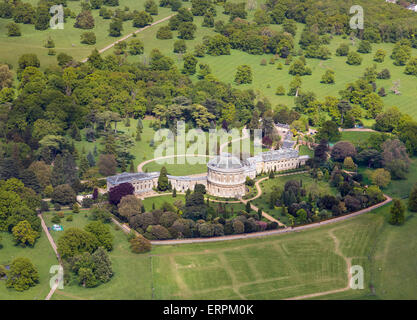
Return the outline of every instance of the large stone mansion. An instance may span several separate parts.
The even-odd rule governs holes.
[[[173,189],[174,188],[179,192],[184,192],[188,189],[193,190],[196,184],[202,184],[206,186],[207,193],[214,196],[229,198],[241,198],[246,192],[245,177],[255,178],[257,174],[265,173],[271,171],[279,172],[304,166],[309,156],[299,156],[298,150],[284,147],[282,149],[263,152],[253,157],[242,160],[228,153],[223,153],[218,156],[213,157],[207,164],[207,174],[202,175],[184,176],[175,176],[167,175]],[[107,178],[107,190],[119,184],[128,182],[132,184],[135,189],[135,194],[139,195],[151,191],[157,187],[159,172],[124,173]]]

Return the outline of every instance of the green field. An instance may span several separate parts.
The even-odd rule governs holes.
[[[415,214],[407,213],[405,225],[400,227],[391,226],[386,222],[389,205],[370,213],[342,222],[306,231],[254,239],[176,246],[154,246],[150,254],[138,255],[130,253],[126,236],[120,231],[112,230],[115,237],[114,248],[110,255],[115,274],[110,282],[95,288],[86,289],[75,285],[68,286],[54,294],[53,299],[280,299],[344,288],[347,284],[347,261],[361,265],[365,271],[365,290],[351,290],[316,298],[337,299],[417,299],[415,284],[417,280],[415,253],[417,242],[417,219]],[[23,293],[6,290],[1,282],[0,298],[5,299],[43,299],[49,290],[48,281],[49,265],[56,262],[45,237],[41,237],[34,249],[23,249],[12,246],[8,235],[3,234],[3,247],[0,251],[1,261],[15,255],[29,256],[43,275],[39,285]],[[88,221],[83,212],[74,216],[74,222],[61,221],[65,229],[71,226],[83,227]],[[46,214],[47,225],[51,214]],[[59,237],[59,231],[52,236]]]

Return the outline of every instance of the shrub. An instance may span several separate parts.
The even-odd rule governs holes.
[[[83,32],[85,33],[81,34],[81,43],[85,44],[92,45],[96,43],[96,36],[94,32]]]
[[[54,190],[52,194],[52,201],[59,204],[64,205],[68,205],[73,204],[76,200],[76,195],[73,189],[67,184],[62,184],[64,185],[58,185],[58,186],[54,188]]]
[[[68,217],[67,215],[66,221],[71,222],[73,221],[73,217],[74,216],[70,215]]]
[[[137,235],[137,236],[129,241],[131,250],[134,253],[142,253],[149,252],[151,249],[151,242],[145,238],[141,235]]]

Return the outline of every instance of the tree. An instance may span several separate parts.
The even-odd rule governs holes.
[[[111,262],[106,251],[101,247],[100,247],[91,255],[94,266],[94,274],[97,280],[101,282],[101,283],[105,283],[108,282],[113,275],[112,267],[111,266]]]
[[[361,65],[362,62],[362,58],[360,57],[358,53],[354,52],[349,52],[348,54],[346,63],[350,65]]]
[[[391,180],[391,176],[390,172],[382,168],[379,168],[372,172],[371,176],[371,180],[373,184],[377,185],[378,187],[385,188],[389,184]]]
[[[182,71],[182,73],[190,75],[192,75],[196,73],[196,66],[198,61],[197,60],[192,53],[185,55],[184,58],[183,62],[184,64]]]
[[[195,35],[195,30],[196,32],[197,27],[194,23],[190,22],[182,22],[178,27],[178,37],[185,40],[190,40],[194,39]]]
[[[65,53],[62,52],[57,55],[57,61],[59,66],[64,67],[68,65],[72,60],[73,62],[73,57]]]
[[[146,12],[152,15],[157,15],[158,13],[158,9],[157,5],[154,0],[147,0],[144,5],[145,9]]]
[[[119,37],[120,36],[122,31],[123,31],[123,24],[122,20],[118,19],[113,19],[111,23],[109,25],[109,36],[115,37]]]
[[[413,212],[417,212],[417,184],[415,184],[412,189],[410,193],[410,195],[408,201],[408,206],[409,210]]]
[[[252,83],[252,74],[251,67],[248,65],[240,65],[242,66],[238,66],[237,71],[235,77],[235,83],[240,84],[248,84]]]
[[[38,58],[35,54],[24,54],[19,57],[18,62],[19,67],[18,70],[18,74],[21,74],[25,68],[30,67],[40,68],[40,62]]]
[[[181,39],[174,42],[173,48],[173,52],[176,53],[185,53],[187,49],[185,41]]]
[[[137,28],[142,28],[152,23],[153,21],[153,20],[152,16],[148,13],[144,11],[141,11],[134,15],[133,22],[133,26]]]
[[[134,253],[142,253],[149,252],[151,249],[151,242],[139,234],[134,238],[129,241],[131,250]]]
[[[343,167],[349,170],[356,170],[357,167],[352,158],[353,157],[347,156],[349,157],[345,157],[343,164]]]
[[[390,212],[389,223],[393,225],[401,225],[403,224],[405,220],[405,216],[404,211],[405,213],[405,207],[400,199],[393,199],[393,204],[390,209]]]
[[[105,176],[110,176],[116,174],[117,164],[116,157],[112,154],[100,154],[98,162],[99,172],[101,174]]]
[[[25,245],[33,246],[36,240],[39,236],[39,233],[32,229],[32,227],[28,221],[24,220],[25,221],[20,221],[17,225],[13,227],[12,231],[14,238],[15,242],[23,247],[27,246]]]
[[[90,29],[94,28],[95,24],[94,19],[91,13],[91,11],[87,10],[83,10],[76,18],[76,20],[74,26],[75,28],[86,29]]]
[[[370,42],[366,40],[362,40],[359,44],[357,51],[357,52],[362,53],[370,53],[372,51],[372,47]]]
[[[134,55],[139,55],[143,54],[144,50],[144,46],[142,41],[139,39],[134,39],[129,42],[129,54]]]
[[[349,45],[345,43],[343,43],[337,48],[336,53],[336,55],[339,56],[347,56],[349,52]]]
[[[13,22],[10,23],[6,25],[7,30],[7,34],[10,38],[11,37],[21,36],[21,31],[19,25]]]
[[[99,221],[93,221],[86,225],[84,229],[88,232],[94,235],[97,240],[98,246],[101,247],[105,248],[107,251],[111,251],[113,248],[113,236],[110,230],[110,228],[108,224],[104,224],[103,222]]]
[[[13,260],[10,266],[10,269],[8,273],[8,279],[5,285],[9,288],[13,288],[19,291],[23,291],[28,289],[36,285],[39,281],[39,276],[38,272],[35,268],[31,261],[27,258],[20,257]]]
[[[380,63],[384,62],[385,57],[386,55],[386,51],[382,50],[383,49],[378,49],[375,54],[373,60],[376,62]]]
[[[231,46],[228,38],[220,34],[217,34],[207,39],[207,54],[214,56],[226,55],[230,55],[230,52]]]
[[[58,252],[63,259],[67,259],[84,252],[93,253],[97,248],[99,243],[96,237],[92,234],[88,232],[81,229],[75,228],[69,228],[64,231],[62,236],[58,239],[57,248]]]
[[[332,121],[325,121],[318,130],[316,137],[317,139],[321,140],[323,139],[329,141],[336,141],[340,138],[341,134],[339,131],[337,124],[336,124]]]
[[[167,175],[167,171],[164,165],[161,169],[158,179],[157,189],[160,191],[165,191],[169,189],[169,181]]]
[[[80,267],[78,271],[78,278],[79,284],[80,284],[84,287],[91,288],[97,286],[98,282],[91,268]]]
[[[136,214],[141,214],[142,202],[140,199],[133,195],[127,195],[123,197],[118,205],[118,211],[121,216],[126,218],[128,219],[132,216]]]
[[[417,57],[412,57],[408,62],[405,69],[405,74],[417,76]]]
[[[329,69],[330,70],[326,70],[326,71],[323,75],[320,83],[331,84],[335,83],[334,71]]]
[[[54,188],[52,195],[52,202],[57,203],[61,205],[70,205],[76,202],[76,195],[74,191],[71,187],[71,186],[67,184],[62,184],[64,185],[59,185]]]
[[[335,144],[332,149],[331,154],[332,158],[337,161],[342,161],[347,157],[352,157],[356,156],[356,150],[355,146],[351,143],[347,141],[340,141]]]
[[[134,188],[132,184],[128,183],[122,183],[118,185],[113,187],[109,190],[109,202],[114,205],[118,205],[123,197],[134,194]]]
[[[81,43],[85,44],[92,45],[96,43],[96,36],[94,32],[85,32],[81,34]]]
[[[165,40],[166,39],[172,39],[173,37],[172,31],[171,31],[169,26],[163,26],[158,29],[156,36],[157,39]]]
[[[0,91],[4,88],[8,88],[12,87],[13,81],[13,75],[11,71],[10,70],[8,65],[0,65]]]
[[[410,160],[405,146],[400,140],[396,139],[390,139],[383,142],[382,147],[382,162],[385,168],[390,171],[391,175],[393,179],[405,179],[410,165]]]

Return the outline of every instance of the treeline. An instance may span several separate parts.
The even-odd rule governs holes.
[[[277,229],[279,225],[275,222],[266,222],[261,220],[261,212],[254,212],[248,203],[245,209],[237,212],[229,211],[221,205],[204,201],[205,186],[197,184],[194,191],[187,190],[184,204],[180,199],[171,204],[166,202],[162,204],[161,208],[156,209],[154,206],[147,209],[143,206],[142,201],[133,195],[134,189],[130,183],[124,183],[110,189],[109,194],[110,210],[117,216],[123,220],[128,222],[130,227],[138,232],[149,240],[162,240],[183,238],[211,237],[256,232]],[[173,195],[177,194],[174,189]]]

